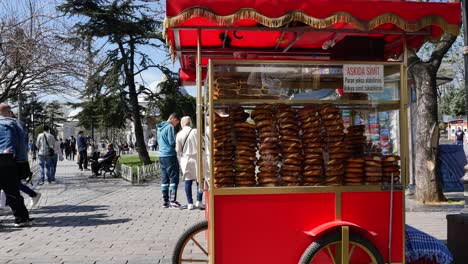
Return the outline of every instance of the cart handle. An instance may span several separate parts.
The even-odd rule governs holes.
[[[309,236],[314,237],[316,237],[320,235],[324,232],[330,229],[341,226],[349,226],[364,232],[365,233],[369,236],[374,237],[378,235],[376,232],[368,230],[354,223],[345,221],[338,220],[336,221],[328,222],[318,226],[313,229],[309,231],[305,231],[304,233]]]

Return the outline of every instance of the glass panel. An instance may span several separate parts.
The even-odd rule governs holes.
[[[271,99],[296,100],[343,100],[347,99],[356,100],[399,100],[399,95],[400,65],[387,65],[383,66],[383,91],[373,92],[349,92],[343,91],[344,81],[343,65],[280,65],[282,64],[268,65],[243,64],[239,65],[215,65],[213,82],[214,99]],[[369,78],[361,81],[369,82]]]
[[[387,185],[393,177],[396,184],[400,184],[400,142],[399,123],[400,65],[390,65],[380,66],[383,71],[383,84],[380,91],[352,93],[343,92],[343,65],[274,64],[270,65],[241,64],[237,65],[215,65],[212,72],[213,110],[213,171],[215,188],[236,187],[282,186],[363,185]]]

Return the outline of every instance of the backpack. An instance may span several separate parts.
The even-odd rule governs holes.
[[[8,119],[5,118],[1,118],[3,119],[0,119],[0,154],[5,154],[10,153],[15,154],[18,146],[18,132],[16,124],[12,121]]]

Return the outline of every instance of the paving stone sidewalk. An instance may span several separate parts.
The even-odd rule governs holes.
[[[86,263],[101,264],[107,263],[118,264],[145,264],[170,263],[171,253],[179,235],[192,224],[204,218],[204,211],[172,210],[162,208],[160,191],[158,182],[141,185],[132,185],[121,179],[89,179],[90,171],[79,172],[75,161],[58,162],[57,184],[40,186],[36,189],[43,195],[37,209],[32,210],[31,216],[37,219],[33,227],[20,229],[13,226],[11,213],[0,215],[0,264],[25,264],[29,263],[40,264]],[[450,213],[458,213],[454,210],[442,211],[426,211],[418,209],[406,213],[406,223],[424,231],[441,240],[446,240],[446,215]],[[186,203],[184,191],[179,187],[180,202]]]
[[[11,213],[0,217],[0,263],[68,264],[75,263],[84,264],[89,263],[102,264],[106,263],[123,264],[170,263],[172,250],[179,235],[192,224],[204,218],[204,211],[196,210],[191,211],[165,209],[161,208],[161,193],[157,182],[137,186],[120,179],[107,178],[89,179],[90,171],[80,172],[75,161],[59,162],[57,173],[57,184],[39,186],[36,190],[42,193],[39,208],[32,210],[31,217],[36,219],[33,227],[23,228],[14,228]],[[185,193],[179,187],[179,201],[186,204]]]

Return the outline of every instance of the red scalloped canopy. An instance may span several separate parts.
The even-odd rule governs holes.
[[[167,0],[165,27],[166,41],[172,53],[178,57],[186,80],[192,80],[194,76],[194,62],[197,43],[197,30],[201,29],[203,64],[206,64],[209,58],[236,58],[235,54],[244,54],[243,58],[272,59],[299,59],[326,58],[327,49],[323,49],[324,43],[331,41],[337,43],[347,36],[354,35],[385,39],[385,58],[397,56],[401,53],[403,40],[400,33],[407,32],[407,44],[418,49],[428,37],[437,39],[444,31],[458,35],[461,16],[460,3],[444,3],[362,0],[252,0]],[[306,31],[311,29],[318,29],[321,31]],[[410,35],[416,32],[426,34]],[[227,34],[227,38],[222,35]]]

